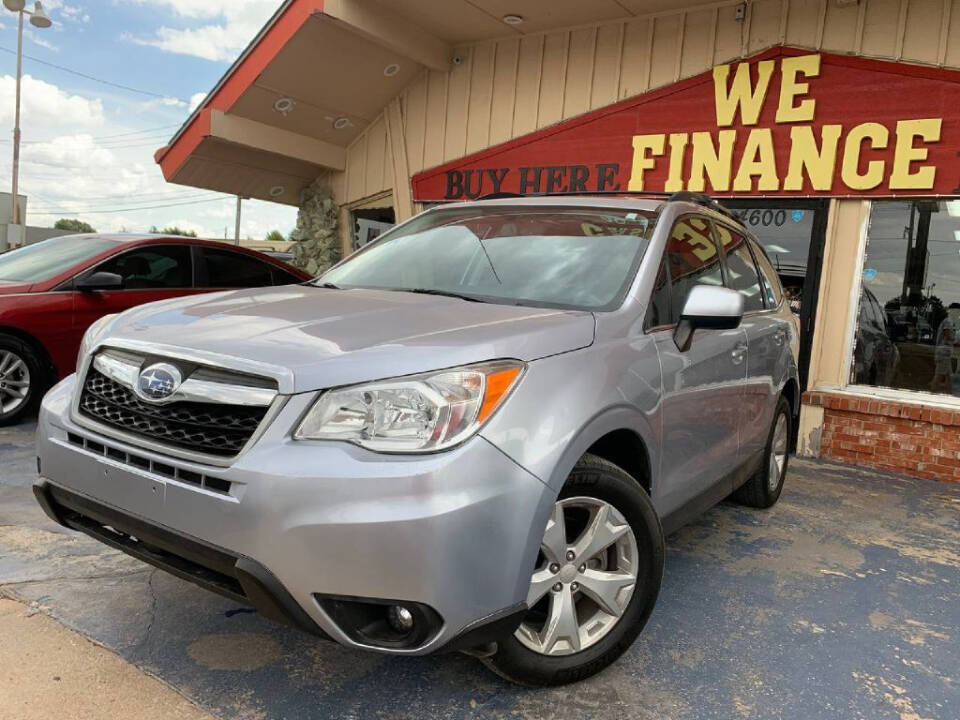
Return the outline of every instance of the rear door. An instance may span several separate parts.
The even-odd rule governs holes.
[[[89,325],[104,315],[123,311],[145,303],[179,296],[195,292],[193,280],[193,267],[191,246],[187,244],[172,244],[168,245],[142,245],[117,254],[80,275],[84,276],[97,272],[108,272],[120,275],[123,280],[123,289],[87,292],[73,291],[74,302],[73,327],[74,339],[77,344]]]
[[[746,333],[741,329],[727,330],[697,329],[689,351],[679,352],[673,338],[673,332],[690,289],[698,284],[723,285],[723,275],[720,251],[714,239],[710,221],[696,214],[679,218],[672,229],[664,255],[663,282],[659,283],[651,304],[653,314],[648,331],[655,340],[661,364],[663,388],[662,409],[662,458],[656,501],[663,514],[671,514],[690,504],[689,511],[695,512],[729,494],[730,486],[717,484],[733,471],[738,463],[738,439],[740,416],[740,396],[747,369]]]
[[[768,302],[767,295],[769,291],[762,279],[747,237],[742,231],[718,222],[715,226],[718,239],[723,249],[725,258],[725,282],[728,287],[740,293],[744,300],[744,314],[741,326],[745,333],[748,347],[747,375],[739,405],[741,410],[740,431],[740,461],[745,463],[759,457],[765,446],[774,408],[776,372],[787,338],[785,323],[775,313],[775,303]]]

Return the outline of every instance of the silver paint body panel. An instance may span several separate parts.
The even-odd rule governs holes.
[[[644,331],[643,318],[671,225],[677,216],[692,212],[721,219],[704,208],[684,202],[665,205],[638,272],[620,309],[597,313],[465,302],[457,299],[397,292],[294,287],[239,291],[155,303],[128,311],[109,324],[95,343],[215,365],[276,379],[279,393],[265,426],[229,464],[181,455],[77,421],[75,375],[61,382],[44,398],[38,428],[38,451],[47,480],[149,521],[248,556],[268,568],[315,621],[339,643],[356,646],[320,609],[313,592],[426,602],[444,617],[443,630],[426,646],[401,652],[418,655],[438,648],[471,623],[524,600],[545,524],[560,488],[579,457],[608,431],[632,430],[647,449],[653,503],[662,517],[672,514],[735,471],[766,438],[779,394],[788,382],[797,382],[795,323],[787,307],[747,314],[736,330],[697,330],[689,352],[677,352],[670,330]],[[414,456],[377,454],[346,443],[292,440],[298,421],[325,388],[502,358],[527,361],[527,373],[503,405],[472,439],[448,451]],[[67,442],[67,432],[104,440],[133,452],[234,483],[228,497],[99,458]],[[499,204],[656,208],[651,200],[540,198]]]

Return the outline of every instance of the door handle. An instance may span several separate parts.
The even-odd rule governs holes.
[[[732,360],[734,364],[740,364],[743,360],[748,350],[748,346],[743,342],[737,344],[731,352]]]

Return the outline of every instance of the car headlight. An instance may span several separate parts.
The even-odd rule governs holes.
[[[380,452],[428,452],[452,447],[474,434],[502,403],[519,380],[526,365],[518,361],[506,360],[485,363],[387,380],[327,391],[316,401],[295,432],[295,439],[343,440]]]
[[[103,316],[89,326],[81,341],[76,363],[76,369],[78,373],[81,369],[82,365],[84,359],[94,346],[102,332],[111,321],[117,317],[118,313],[114,313]]]

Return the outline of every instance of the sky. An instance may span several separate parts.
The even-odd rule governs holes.
[[[28,196],[27,225],[51,227],[59,217],[73,217],[88,222],[99,231],[147,232],[150,227],[178,226],[211,238],[233,237],[236,197],[165,182],[152,154],[170,138],[277,8],[281,0],[46,0],[42,3],[54,26],[41,30],[25,24],[21,118],[20,193]],[[0,5],[0,190],[9,192],[11,177],[17,30],[16,15]],[[259,239],[275,228],[286,234],[294,228],[296,208],[252,199],[243,203],[241,235]],[[98,82],[49,66],[53,64],[112,84]]]

